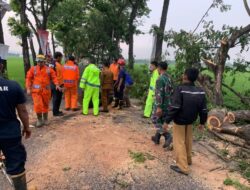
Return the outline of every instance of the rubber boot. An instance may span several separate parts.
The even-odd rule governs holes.
[[[168,132],[164,133],[163,135],[165,138],[165,142],[163,146],[163,148],[167,148],[171,145],[172,141],[172,135]]]
[[[156,145],[160,144],[160,142],[161,134],[158,132],[156,132],[155,136],[152,136],[151,139]]]
[[[38,127],[38,128],[43,126],[42,114],[41,113],[37,113],[37,118],[36,127]]]
[[[111,108],[117,108],[119,104],[119,100],[117,99],[115,99],[115,103],[113,107]]]
[[[48,113],[43,113],[43,123],[44,125],[48,125],[49,124],[48,117]]]
[[[124,102],[122,101],[124,100],[120,100],[119,103],[119,108],[117,109],[122,110],[123,108]]]
[[[17,190],[27,190],[26,176],[25,171],[24,173],[17,175],[13,176],[15,175],[11,176],[13,183],[14,189]]]

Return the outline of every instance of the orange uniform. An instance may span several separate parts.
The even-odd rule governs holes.
[[[63,66],[58,62],[56,62],[56,73],[57,79],[59,83],[59,86],[63,85],[63,79],[62,70]]]
[[[118,80],[119,70],[119,65],[116,63],[112,63],[110,66],[110,70],[113,74],[113,80],[116,81]]]
[[[72,108],[70,109],[75,109],[77,108],[78,94],[78,87],[79,73],[79,69],[77,65],[75,65],[73,61],[69,60],[63,67],[63,78],[65,90],[65,108],[67,109]]]
[[[48,113],[49,109],[49,104],[51,97],[51,91],[50,87],[51,79],[55,85],[59,84],[54,70],[46,66],[41,67],[37,65],[38,66],[33,66],[28,72],[26,78],[26,88],[27,88],[31,89],[33,102],[34,102],[34,111],[37,113]]]

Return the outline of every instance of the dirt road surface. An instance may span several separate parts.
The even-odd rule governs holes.
[[[51,121],[50,125],[42,128],[32,128],[32,138],[28,140],[24,140],[28,155],[27,166],[27,179],[29,186],[36,186],[38,190],[110,190],[114,189],[149,190],[187,190],[226,189],[222,184],[225,176],[225,172],[217,171],[218,176],[208,171],[216,166],[210,163],[213,157],[207,157],[205,153],[194,152],[194,163],[192,167],[192,174],[189,176],[184,176],[173,172],[168,168],[173,162],[172,152],[164,151],[162,146],[157,146],[152,143],[150,139],[154,131],[149,120],[141,118],[141,112],[140,107],[133,107],[122,111],[114,110],[107,114],[102,114],[98,117],[81,115],[80,112],[67,112],[65,116],[61,118],[54,118],[50,116]],[[142,163],[136,163],[131,157],[130,152],[137,152],[146,154],[151,156]],[[0,173],[0,190],[11,190],[10,186]],[[31,121],[35,122],[35,116],[31,112]]]

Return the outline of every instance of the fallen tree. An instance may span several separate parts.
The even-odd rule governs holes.
[[[227,115],[229,123],[234,123],[242,121],[249,122],[250,122],[250,110],[237,110],[239,111],[228,112]]]
[[[244,140],[243,144],[247,144],[250,145],[250,124],[247,124],[238,126],[234,124],[233,123],[241,121],[249,121],[250,119],[250,115],[249,117],[250,111],[248,110],[242,110],[231,112],[227,112],[227,110],[223,109],[214,109],[209,112],[208,117],[208,122],[207,120],[209,130],[218,133],[222,133],[236,136]],[[241,142],[241,146],[243,146],[242,144]],[[225,137],[224,139],[221,140],[225,140]],[[227,141],[229,141],[228,138]]]

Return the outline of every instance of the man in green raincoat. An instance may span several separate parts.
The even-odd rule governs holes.
[[[157,69],[158,63],[156,61],[152,61],[154,62],[151,62],[150,67],[150,71],[152,74],[151,73],[150,85],[148,94],[146,102],[146,105],[144,111],[144,117],[146,118],[150,118],[150,116],[151,116],[154,103],[155,99],[155,90],[156,82],[159,76],[159,74]]]
[[[85,69],[80,82],[80,88],[84,90],[83,105],[83,115],[87,115],[88,113],[89,105],[91,99],[93,103],[93,113],[96,117],[99,113],[99,102],[100,84],[100,70],[92,61]]]

